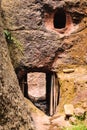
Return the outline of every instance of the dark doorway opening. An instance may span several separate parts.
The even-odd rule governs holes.
[[[25,97],[30,100],[31,100],[32,103],[41,110],[48,115],[50,115],[50,116],[54,114],[56,112],[56,108],[59,102],[60,88],[60,87],[57,76],[55,72],[51,72],[52,71],[48,72],[41,72],[39,73],[43,73],[47,76],[45,76],[46,84],[46,88],[45,86],[46,92],[46,98],[42,100],[43,99],[39,100],[32,100],[29,96],[29,92],[28,94],[29,90],[28,81],[27,82],[28,78],[27,77],[28,73],[32,73],[30,72],[28,72],[24,74],[22,78],[19,79],[19,81],[20,87],[24,96]],[[34,89],[35,93],[36,93],[36,92]],[[36,72],[35,70],[34,72]]]
[[[15,70],[19,83],[20,88],[23,94],[27,99],[28,97],[28,92],[27,79],[27,69],[26,68],[21,66],[20,68],[16,68]]]
[[[54,21],[53,19],[54,28],[60,29],[65,28],[66,24],[66,15],[65,11],[61,8],[59,10],[58,8],[54,15]]]
[[[27,79],[27,75],[25,75],[24,80],[24,97],[28,98],[28,90]]]
[[[27,75],[25,75],[21,80],[19,83],[21,90],[24,96],[24,97],[28,98],[28,90],[27,79]]]
[[[47,108],[46,112],[49,116],[50,115],[49,111],[50,109],[50,98],[51,86],[51,80],[52,72],[48,73],[46,73],[46,100]]]

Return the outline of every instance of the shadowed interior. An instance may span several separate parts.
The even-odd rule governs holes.
[[[60,29],[65,28],[66,24],[66,14],[64,10],[63,9],[59,9],[55,12],[54,16],[53,25],[54,23],[54,28]]]
[[[56,75],[56,73],[52,72],[44,72],[46,74],[46,80],[45,78],[46,82],[46,99],[40,100],[36,100],[38,101],[33,100],[29,97],[28,92],[29,91],[28,88],[27,73],[30,73],[26,71],[24,74],[24,69],[20,69],[17,73],[18,76],[17,76],[19,80],[20,87],[24,96],[25,97],[32,101],[34,104],[36,106],[43,111],[48,115],[53,115],[54,114],[56,109],[54,109],[54,104],[56,103],[56,107],[58,105],[59,101],[59,88],[60,90],[58,82]],[[52,112],[53,110],[52,114],[50,114],[50,109],[53,109]],[[53,77],[54,75],[55,79],[53,81]],[[56,97],[56,101],[54,100],[55,98],[53,97]],[[56,93],[54,93],[54,88],[55,90]],[[52,107],[50,107],[51,105],[52,103]],[[44,73],[42,72],[40,72],[40,73]],[[51,94],[52,92],[52,96]],[[52,102],[51,100],[52,98]]]

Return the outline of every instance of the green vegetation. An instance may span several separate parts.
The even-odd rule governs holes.
[[[4,30],[4,32],[5,38],[8,44],[8,47],[11,59],[12,61],[12,65],[13,63],[14,68],[17,67],[18,64],[23,56],[23,47],[20,41],[15,38],[11,33],[10,31],[6,30]]]
[[[11,33],[7,30],[4,30],[4,32],[7,43],[11,43],[12,41]]]
[[[86,113],[82,114],[84,115],[78,116],[75,115],[76,119],[80,120],[81,121],[85,120],[86,116]]]
[[[71,127],[64,128],[63,130],[87,130],[87,127],[83,124],[77,124],[79,125],[74,125]]]
[[[15,44],[16,47],[21,51],[23,51],[22,47],[20,42],[12,36],[10,31],[6,30],[4,30],[5,37],[8,44],[12,44],[10,43]]]

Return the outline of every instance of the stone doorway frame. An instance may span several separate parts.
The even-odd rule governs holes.
[[[51,116],[55,114],[57,107],[59,103],[60,89],[60,87],[58,79],[56,72],[48,71],[49,72],[43,71],[45,72],[41,71],[31,71],[27,72],[24,78],[23,78],[21,83],[20,84],[21,89],[24,96],[25,97],[32,101],[33,102],[29,97],[28,94],[28,90],[27,77],[27,73],[34,72],[32,73],[36,72],[45,73],[46,75],[46,98],[47,106],[47,110],[46,114]]]

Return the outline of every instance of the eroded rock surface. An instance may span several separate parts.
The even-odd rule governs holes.
[[[18,56],[20,51],[18,52],[13,51],[15,55],[15,59],[16,63],[13,62],[14,66],[19,67],[20,65],[25,66],[29,68],[37,68],[52,69],[53,66],[54,70],[57,66],[57,68],[62,66],[67,65],[67,66],[73,64],[78,65],[82,64],[86,65],[86,60],[87,60],[86,56],[87,54],[86,50],[87,46],[86,41],[87,29],[86,31],[87,21],[87,17],[86,19],[87,13],[87,9],[86,7],[87,3],[85,0],[79,1],[81,0],[75,1],[64,0],[62,1],[45,1],[29,0],[31,1],[20,0],[16,1],[16,0],[12,1],[2,0],[2,4],[3,13],[2,11],[3,22],[5,26],[4,28],[9,30],[16,39],[21,42],[23,49],[22,56],[18,60],[17,57]],[[64,12],[62,10],[63,10],[70,15],[71,19],[72,19],[71,28],[72,32],[61,32],[61,30],[65,27],[57,28],[56,28],[57,32],[58,30],[60,31],[55,33],[55,27],[53,24],[54,17],[52,16],[51,18],[51,14],[56,12],[57,8],[61,10],[60,12]],[[48,14],[51,19],[50,23],[51,21],[52,26],[54,26],[51,30],[45,26],[45,16],[46,18]],[[50,24],[48,20],[47,24],[50,25]],[[14,56],[12,58],[14,62]],[[52,66],[53,62],[55,64]],[[58,14],[59,20],[60,18]],[[61,14],[62,17],[62,13]],[[66,26],[65,29],[66,30]]]
[[[70,103],[74,105],[74,107],[82,106],[80,107],[84,109],[87,111],[86,102],[87,104],[87,82],[86,84],[87,76],[87,68],[85,65],[84,67],[82,66],[80,67],[76,67],[74,70],[74,72],[68,73],[64,73],[63,71],[59,73],[58,74],[59,80],[61,87],[60,95],[60,99],[59,103],[60,102],[58,107],[58,111],[63,111],[63,108],[65,104]]]
[[[31,100],[37,101],[41,100],[39,101],[43,100],[41,101],[46,100],[46,74],[45,73],[33,72],[32,73],[28,73],[27,75],[28,89],[28,95]]]
[[[71,103],[76,107],[78,106],[85,107],[83,108],[87,110],[87,66],[86,68],[87,62],[87,8],[87,1],[85,0],[64,0],[60,1],[56,0],[49,0],[51,1],[46,0],[40,1],[42,0],[13,0],[15,1],[9,0],[2,0],[1,4],[2,10],[2,18],[4,26],[4,29],[11,33],[11,39],[9,40],[13,39],[13,42],[9,41],[8,46],[10,54],[14,68],[21,68],[21,66],[26,68],[27,72],[26,73],[34,71],[41,71],[41,72],[50,70],[53,71],[53,70],[57,72],[58,74],[59,81],[60,85],[60,97],[58,109],[59,112],[63,112],[63,110],[64,104]],[[64,21],[62,25],[60,25],[58,20],[62,15]],[[70,69],[74,71],[67,73],[63,72],[63,70],[67,70]],[[18,74],[19,78],[21,77],[19,73]],[[60,10],[61,16],[59,13]]]
[[[30,115],[30,111],[24,100],[24,98],[20,89],[17,78],[12,65],[11,62],[10,56],[9,55],[7,43],[6,44],[5,37],[3,35],[3,25],[1,21],[2,21],[1,16],[1,6],[0,8],[0,130],[11,130],[13,129],[18,130],[34,130],[34,125]],[[1,0],[0,2],[1,4]]]

